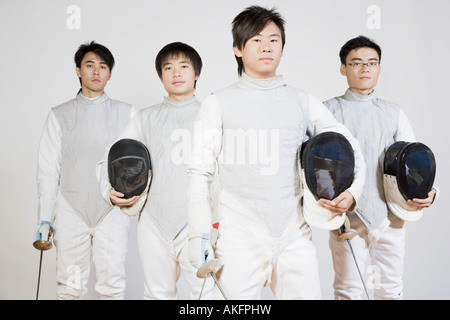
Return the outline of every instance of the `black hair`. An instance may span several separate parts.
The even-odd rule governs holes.
[[[240,51],[244,47],[248,40],[256,35],[270,23],[273,22],[277,25],[281,32],[282,40],[283,49],[286,41],[285,34],[285,21],[275,9],[276,8],[268,9],[258,6],[250,6],[235,17],[232,23],[233,47],[237,47]],[[241,57],[235,56],[238,66],[238,75],[243,75],[244,67]]]
[[[374,49],[378,54],[379,58],[379,63],[381,60],[381,49],[379,45],[372,40],[364,36],[359,36],[357,37],[352,39],[346,42],[342,47],[339,53],[340,60],[342,64],[346,65],[346,59],[350,51],[361,48],[366,47]]]
[[[75,60],[76,67],[81,68],[81,63],[84,57],[88,52],[92,52],[98,55],[107,65],[111,72],[114,66],[115,61],[113,56],[109,49],[102,45],[93,41],[91,42],[80,45],[74,57],[74,62]]]
[[[81,68],[81,63],[85,56],[88,52],[92,52],[99,56],[107,65],[111,72],[114,66],[115,62],[114,58],[112,54],[109,49],[102,45],[95,42],[96,41],[92,41],[84,44],[80,45],[74,56],[74,59],[76,67]],[[80,85],[82,85],[82,81],[79,77]],[[81,89],[78,91],[81,92]]]
[[[160,79],[162,76],[162,67],[165,61],[170,58],[175,57],[183,56],[189,60],[193,65],[196,76],[200,76],[203,64],[200,56],[196,50],[192,47],[184,43],[180,42],[175,42],[168,44],[161,49],[157,55],[155,61],[155,66],[157,73]],[[197,80],[195,81],[194,88],[195,88]]]

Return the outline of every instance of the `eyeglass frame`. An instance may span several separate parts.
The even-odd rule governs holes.
[[[380,62],[378,61],[360,62],[356,61],[358,62],[348,63],[344,64],[347,66],[348,65],[352,67],[353,69],[360,70],[365,66],[370,69],[374,69],[380,65]]]

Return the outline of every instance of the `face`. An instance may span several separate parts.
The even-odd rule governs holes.
[[[341,74],[347,77],[347,80],[350,90],[360,94],[366,95],[372,92],[377,83],[380,72],[380,65],[372,66],[366,64],[372,62],[379,63],[379,57],[377,51],[371,48],[365,47],[362,48],[351,50],[346,59],[346,64],[341,64]],[[352,66],[353,63],[362,63],[362,66]]]
[[[241,51],[237,47],[233,47],[234,52],[237,57],[241,57],[244,65],[245,73],[251,77],[260,79],[274,77],[278,66],[283,55],[282,37],[279,27],[273,22],[271,22],[258,34],[251,38],[245,43],[244,47]]]
[[[200,77],[195,72],[193,65],[190,60],[183,56],[171,57],[162,64],[162,69],[161,80],[169,96],[169,98],[175,101],[183,101],[191,98],[194,94],[195,81]]]
[[[76,67],[76,72],[82,83],[82,94],[87,97],[92,98],[103,94],[105,86],[111,77],[111,72],[107,64],[96,54],[92,52],[88,52],[84,57],[81,63],[80,68]]]

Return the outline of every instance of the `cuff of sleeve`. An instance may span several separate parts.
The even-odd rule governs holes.
[[[42,199],[42,197],[39,201],[39,213],[38,218],[39,216],[39,221],[47,221],[52,222],[54,218],[54,210],[56,202],[56,199]]]

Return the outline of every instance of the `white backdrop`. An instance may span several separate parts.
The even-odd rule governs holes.
[[[158,51],[168,42],[181,41],[196,47],[205,64],[197,88],[197,96],[202,101],[208,94],[237,80],[237,68],[232,50],[231,22],[240,11],[252,4],[278,8],[286,20],[287,43],[279,70],[288,84],[313,93],[322,101],[343,93],[347,87],[345,78],[339,74],[339,49],[348,39],[363,34],[376,40],[383,49],[382,70],[377,89],[380,97],[400,103],[409,118],[418,140],[428,145],[434,151],[438,166],[436,185],[440,188],[441,196],[419,222],[407,224],[407,247],[404,291],[406,299],[450,299],[449,217],[444,205],[449,191],[449,171],[446,166],[450,161],[448,134],[450,70],[449,56],[450,44],[450,2],[446,0],[314,0],[247,1],[239,0],[216,1],[210,0],[118,0],[0,0],[0,144],[1,150],[0,183],[0,299],[35,299],[40,253],[31,246],[37,211],[36,169],[37,148],[44,121],[51,108],[74,97],[79,88],[72,57],[81,43],[94,40],[109,47],[116,59],[112,78],[106,89],[111,98],[131,103],[140,109],[160,102],[165,93],[154,68],[154,60]],[[143,283],[135,234],[137,219],[132,222],[127,267],[127,299],[142,299]],[[313,230],[320,267],[323,299],[333,299],[332,286],[333,275],[326,231]],[[55,248],[44,253],[40,299],[55,299]],[[98,299],[91,276],[89,292],[85,299]],[[186,298],[186,288],[182,279],[179,285],[181,298]],[[265,290],[263,298],[272,299],[271,291]]]

